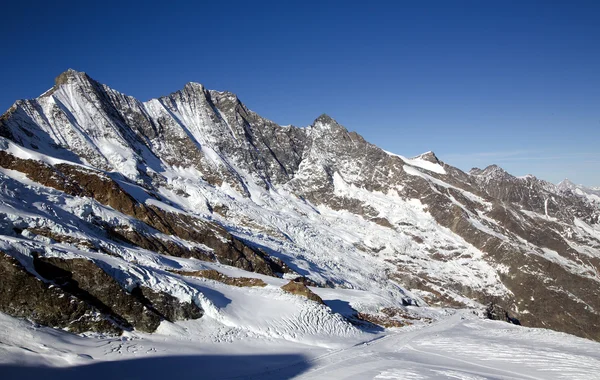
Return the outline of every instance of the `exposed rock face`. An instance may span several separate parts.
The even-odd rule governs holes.
[[[219,272],[215,270],[202,270],[200,271],[172,271],[175,273],[186,276],[199,277],[208,279],[220,282],[229,285],[240,287],[254,287],[252,286],[265,287],[267,284],[263,280],[255,278],[241,277],[231,277]]]
[[[486,309],[486,316],[488,319],[508,322],[514,324],[520,325],[520,322],[516,318],[512,318],[507,311],[500,306],[491,302]]]
[[[203,313],[202,309],[192,302],[181,302],[176,298],[165,292],[155,291],[148,287],[138,286],[132,289],[131,294],[147,308],[164,319],[171,322],[182,320],[197,319],[202,317]]]
[[[185,319],[195,319],[202,317],[202,310],[192,303],[182,303],[175,298],[163,292],[156,292],[144,287],[135,287],[132,292],[125,291],[118,282],[89,260],[83,259],[69,259],[34,257],[33,264],[37,273],[44,278],[52,282],[61,289],[98,310],[108,319],[120,327],[126,329],[134,328],[141,331],[153,332],[164,318],[169,321]]]
[[[416,317],[398,308],[384,308],[376,314],[361,313],[357,313],[355,319],[372,323],[385,328],[400,327],[411,325],[415,319],[430,322],[429,318]]]
[[[67,329],[76,333],[88,331],[117,333],[122,330],[101,316],[101,312],[93,306],[60,288],[51,287],[27,271],[18,261],[4,253],[0,253],[0,290],[0,311],[13,316],[26,318],[43,325]]]
[[[44,278],[51,281],[66,292],[93,306],[105,315],[115,321],[118,326],[127,329],[134,327],[141,331],[152,332],[158,327],[161,319],[159,315],[146,308],[143,303],[121,288],[116,281],[91,262],[85,259],[73,259],[67,260],[55,258],[34,258],[33,264],[36,271]]]
[[[232,93],[207,90],[195,82],[170,95],[143,103],[97,82],[85,74],[70,70],[60,75],[52,89],[36,99],[16,102],[0,119],[0,166],[3,171],[0,197],[20,213],[0,212],[0,232],[19,244],[22,254],[32,254],[28,244],[64,244],[78,249],[116,257],[135,265],[131,250],[140,248],[165,255],[209,260],[272,276],[296,270],[308,279],[306,283],[378,289],[401,302],[454,306],[494,303],[527,326],[547,327],[600,341],[600,209],[594,192],[566,183],[556,186],[531,176],[517,178],[494,165],[466,173],[439,160],[432,151],[410,159],[385,152],[346,129],[329,116],[321,115],[309,128],[281,127],[249,110]],[[133,291],[136,302],[107,306],[133,326],[128,316],[139,311],[140,325],[150,331],[157,320],[196,315],[196,311],[167,307],[177,302],[148,288]],[[43,194],[44,202],[17,203],[18,198]],[[87,269],[77,288],[101,274]],[[75,276],[72,267],[51,263]],[[297,283],[288,284],[302,293]],[[406,288],[402,290],[389,279]]]

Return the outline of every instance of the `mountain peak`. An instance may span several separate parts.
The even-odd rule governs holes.
[[[315,120],[313,124],[321,123],[322,124],[339,124],[333,118],[328,115],[324,113],[323,113],[316,119]]]
[[[501,173],[505,173],[506,171],[502,168],[499,166],[495,164],[493,164],[488,166],[482,171],[485,173],[494,173],[498,172]]]
[[[317,117],[310,128],[316,132],[315,136],[337,136],[341,133],[347,133],[348,131],[334,119],[325,113]]]
[[[190,89],[199,90],[203,91],[205,88],[203,85],[197,82],[189,82],[185,84],[184,89]]]
[[[413,158],[418,159],[419,159],[427,161],[434,163],[438,163],[440,162],[439,160],[433,151],[428,151]]]
[[[80,72],[70,68],[59,75],[55,79],[55,85],[58,86],[65,84],[72,83],[73,81],[77,81],[82,79],[87,80],[92,79],[84,72]]]
[[[560,181],[557,185],[559,188],[562,187],[571,187],[575,186],[575,184],[567,178],[563,179],[565,180]]]
[[[315,129],[320,130],[337,130],[341,129],[345,131],[345,128],[342,126],[334,119],[328,115],[324,113],[321,115],[316,119],[315,120],[312,125]]]
[[[511,175],[499,166],[494,164],[488,166],[484,169],[476,168],[472,168],[469,172],[471,175],[484,177],[488,178],[492,178],[511,177]]]

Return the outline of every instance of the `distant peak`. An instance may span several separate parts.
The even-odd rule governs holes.
[[[413,158],[415,159],[419,159],[427,161],[434,163],[439,163],[439,160],[433,151],[428,151]]]
[[[58,86],[70,83],[74,81],[84,79],[88,80],[90,79],[88,75],[84,72],[80,72],[70,68],[69,69],[59,75],[55,78],[55,85]]]
[[[571,190],[571,191],[579,187],[568,179],[564,179],[556,185],[558,189],[563,191],[566,190]]]
[[[574,183],[567,178],[565,178],[565,179],[559,182],[558,185],[559,186],[563,185],[564,186],[575,185]]]
[[[338,124],[333,118],[328,115],[324,113],[323,113],[315,120],[314,124],[318,123],[327,124]]]
[[[494,164],[488,166],[484,169],[474,168],[469,171],[469,174],[477,176],[481,176],[491,178],[513,177],[511,175],[499,166]]]
[[[188,82],[184,87],[184,88],[197,89],[204,90],[205,88],[202,84],[195,82]]]
[[[216,99],[216,101],[220,101],[241,102],[237,96],[237,95],[229,91],[208,90],[212,98]]]
[[[322,114],[313,122],[312,127],[315,131],[319,131],[318,135],[324,133],[328,134],[339,131],[347,132],[347,130],[342,126],[333,118],[326,114]]]
[[[185,96],[183,97],[200,98],[206,98],[208,91],[201,83],[193,82],[189,82],[184,85],[184,87],[175,93]]]
[[[507,174],[507,173],[504,169],[499,166],[495,164],[491,164],[493,165],[490,165],[484,169],[482,174],[488,175],[491,174]]]
[[[482,171],[487,172],[506,172],[501,167],[495,164],[493,164],[488,166]]]

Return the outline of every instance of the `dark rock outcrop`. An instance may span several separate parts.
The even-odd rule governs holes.
[[[0,252],[0,311],[15,317],[25,318],[42,325],[59,328],[63,328],[76,333],[91,331],[109,333],[121,333],[121,328],[112,323],[103,316],[100,310],[67,291],[40,280],[26,270],[17,260],[10,256]]]
[[[170,321],[199,318],[203,315],[201,309],[192,303],[184,303],[169,294],[156,292],[146,287],[137,287],[130,293],[123,289],[116,280],[89,260],[83,259],[66,259],[41,257],[35,256],[33,262],[34,268],[39,275],[52,282],[59,288],[98,310],[107,318],[120,327],[126,329],[134,328],[141,331],[153,332],[163,319]]]
[[[182,320],[197,319],[202,317],[203,313],[202,309],[192,302],[182,302],[168,293],[155,291],[148,287],[142,286],[137,286],[131,290],[131,295],[139,301],[146,307],[162,318],[170,322]]]
[[[519,325],[521,324],[518,319],[511,317],[509,313],[503,308],[499,305],[494,303],[490,303],[486,309],[485,314],[488,319],[494,320],[503,321],[514,324]]]

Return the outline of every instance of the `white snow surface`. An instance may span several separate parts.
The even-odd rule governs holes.
[[[395,156],[401,158],[404,162],[413,167],[417,167],[418,168],[427,170],[435,173],[444,175],[447,174],[444,168],[440,165],[421,158],[425,154],[411,158],[385,151],[388,155]]]
[[[495,321],[483,320],[469,312],[449,310],[432,324],[395,330],[358,340],[354,337],[345,338],[335,349],[252,334],[235,327],[226,326],[210,318],[171,324],[164,322],[155,334],[127,333],[121,337],[90,336],[85,337],[34,325],[28,322],[0,314],[0,369],[3,379],[41,378],[48,379],[104,379],[108,378],[153,379],[198,377],[209,379],[469,379],[596,379],[600,369],[600,344],[549,330],[525,328]]]

